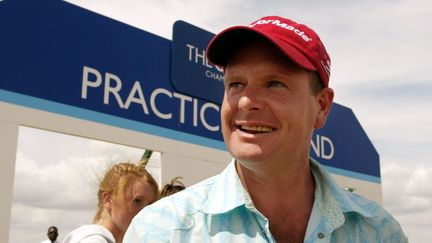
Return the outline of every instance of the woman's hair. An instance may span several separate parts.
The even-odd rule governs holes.
[[[171,182],[170,184],[166,184],[161,191],[161,197],[165,197],[173,194],[184,189],[185,189],[185,187],[183,183],[179,181],[178,180],[178,179],[182,179],[182,177],[175,177]]]
[[[137,179],[149,184],[152,188],[157,200],[160,196],[157,182],[155,180],[147,171],[142,165],[136,165],[128,162],[126,163],[121,163],[113,165],[108,169],[99,184],[98,197],[97,211],[93,219],[93,223],[97,223],[101,218],[102,213],[104,209],[103,202],[103,193],[106,192],[110,194],[115,198],[119,195],[122,195],[127,187]]]

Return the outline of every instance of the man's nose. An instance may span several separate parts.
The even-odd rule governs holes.
[[[264,103],[262,99],[262,96],[260,88],[250,87],[246,87],[243,91],[239,100],[239,105],[238,103],[239,108],[245,111],[258,110],[262,110],[264,107]]]

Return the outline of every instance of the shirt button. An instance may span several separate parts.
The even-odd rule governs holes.
[[[326,236],[324,234],[320,232],[321,233],[317,233],[319,234],[317,235],[319,239],[322,239]]]

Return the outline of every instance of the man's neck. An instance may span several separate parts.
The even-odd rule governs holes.
[[[252,185],[260,191],[259,189],[261,185],[262,189],[269,192],[273,191],[277,194],[286,190],[291,193],[304,193],[307,187],[314,187],[315,184],[310,170],[309,157],[304,157],[306,158],[288,161],[269,161],[251,162],[236,160],[236,169],[243,185],[247,188]]]
[[[312,175],[310,171],[309,162],[306,164],[295,164],[292,167],[274,171],[270,170],[261,170],[255,173],[242,165],[242,163],[237,162],[236,167],[242,183],[251,197],[255,207],[270,221],[270,229],[275,239],[279,239],[284,242],[288,239],[291,242],[303,241],[314,200],[315,183]],[[287,232],[293,235],[286,235]]]

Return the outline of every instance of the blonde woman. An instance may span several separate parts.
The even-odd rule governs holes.
[[[88,225],[84,225],[74,230],[67,235],[62,243],[121,243],[126,230],[134,216],[144,207],[156,201],[159,197],[159,191],[157,183],[151,175],[145,170],[144,166],[127,163],[114,164],[110,169],[108,169],[100,183],[98,193],[98,209],[93,220],[93,224]]]

